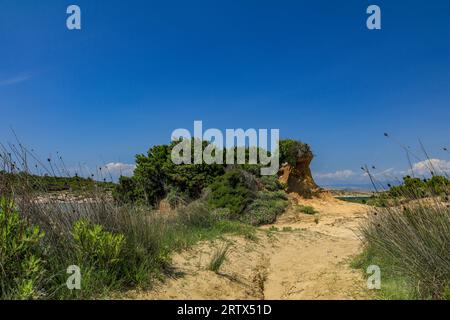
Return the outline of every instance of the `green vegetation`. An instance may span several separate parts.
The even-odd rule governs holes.
[[[311,149],[309,145],[296,140],[287,139],[280,141],[280,163],[287,163],[292,166],[295,166],[298,158],[308,154],[312,157]]]
[[[199,198],[204,188],[213,182],[216,177],[224,174],[226,168],[222,165],[192,164],[185,164],[177,165],[172,162],[171,157],[172,150],[179,141],[175,141],[168,145],[161,145],[153,147],[148,151],[147,155],[136,155],[136,167],[133,178],[121,178],[118,185],[115,190],[114,195],[115,199],[120,203],[134,203],[139,202],[151,206],[155,206],[171,192],[175,189],[184,198],[193,200]],[[194,154],[192,150],[192,163]]]
[[[218,182],[216,178],[224,176],[226,172],[233,168],[247,174],[246,179],[252,176],[268,191],[274,191],[284,188],[273,179],[259,176],[259,165],[251,165],[247,164],[228,166],[224,164],[185,164],[175,165],[171,159],[171,154],[174,148],[180,141],[175,141],[168,145],[159,145],[151,148],[146,155],[137,155],[134,176],[130,178],[121,178],[113,194],[118,203],[141,203],[151,206],[155,206],[170,193],[176,192],[184,201],[190,201],[200,198],[206,187],[214,183],[212,187],[218,192],[226,192],[224,185],[235,183],[239,189],[233,194],[228,194],[228,199],[235,196],[239,197],[252,196],[246,192],[242,182],[234,181],[237,177],[230,174]],[[293,140],[281,140],[279,145],[281,162],[295,162],[296,157],[304,153],[311,153],[310,148],[307,144]],[[233,214],[238,214],[238,210],[243,210],[247,204],[240,200],[234,201],[233,208],[229,208]],[[238,149],[243,149],[247,161],[250,153],[250,148],[236,148],[232,150],[220,150],[224,154],[233,151],[236,159]],[[194,163],[194,147],[195,139],[191,144],[192,148],[191,155],[191,162]],[[203,149],[209,146],[208,142],[202,142]],[[223,198],[227,197],[224,193]]]
[[[450,188],[450,181],[447,177],[441,176],[434,176],[430,179],[425,179],[413,178],[409,176],[403,177],[403,185],[396,186],[392,186],[388,192],[388,196],[395,198],[400,198],[404,197],[411,198],[423,198],[429,196],[448,195]]]
[[[369,197],[338,197],[339,199],[354,202],[380,207],[385,207],[397,205],[408,202],[415,199],[420,199],[432,197],[448,197],[450,190],[450,178],[443,176],[433,176],[429,179],[421,179],[408,176],[404,176],[402,182],[402,183],[396,186],[388,185],[389,189],[385,191],[377,193]]]
[[[288,205],[287,195],[282,191],[273,192],[265,191],[259,191],[256,196],[253,202],[249,205],[247,210],[240,216],[239,220],[246,223],[253,225],[257,225],[268,224],[273,223],[280,214],[284,212]]]
[[[222,265],[225,261],[229,252],[229,248],[230,246],[228,243],[224,243],[215,251],[208,266],[208,270],[218,273]]]
[[[9,160],[12,156],[1,156],[2,168],[10,168],[10,172],[0,172],[0,195],[1,201],[0,228],[0,299],[80,299],[108,297],[112,292],[118,293],[139,287],[145,288],[151,286],[154,280],[162,278],[168,272],[172,253],[204,240],[213,240],[225,234],[238,234],[252,240],[257,240],[254,225],[273,222],[287,205],[287,199],[276,177],[260,177],[258,165],[239,165],[228,167],[224,165],[174,165],[170,158],[173,144],[151,148],[146,156],[140,155],[136,157],[137,166],[133,177],[121,177],[118,184],[105,183],[79,177],[61,178],[20,173]],[[81,274],[81,290],[71,290],[65,285],[68,278],[67,268],[73,265],[79,266]],[[210,266],[213,271],[219,271],[229,248],[218,251]],[[63,201],[46,195],[50,192],[67,192],[85,196]],[[170,214],[161,214],[154,209],[163,198],[174,208]],[[27,158],[15,153],[17,159]]]
[[[296,210],[299,212],[310,215],[313,215],[317,213],[315,209],[311,206],[306,206],[300,205],[296,207]]]
[[[0,198],[0,297],[7,298],[27,299],[32,298],[39,298],[39,286],[43,279],[43,261],[41,258],[44,249],[41,245],[41,241],[44,235],[37,226],[32,226],[19,216],[17,210],[12,202],[4,198]]]
[[[336,197],[337,199],[350,202],[364,204],[368,204],[368,201],[374,196],[356,196],[352,197],[346,196],[342,196],[344,197]]]
[[[256,192],[255,191],[256,185],[252,186],[250,184],[255,181],[252,175],[246,175],[240,171],[234,170],[224,174],[224,175],[217,178],[210,186],[211,192],[208,198],[208,203],[215,208],[224,208],[229,210],[229,218],[239,218],[246,208],[252,203],[256,196]],[[246,177],[250,177],[250,179],[246,179]]]
[[[14,173],[10,173],[0,170],[0,181],[4,181],[8,180],[12,188],[27,188],[31,191],[42,192],[48,193],[49,192],[57,192],[66,191],[74,193],[83,192],[90,192],[96,188],[99,188],[105,191],[111,191],[115,186],[115,184],[111,182],[102,182],[96,181],[91,178],[85,178],[77,176],[71,177],[62,177],[46,175],[40,176],[22,172]]]
[[[0,214],[1,237],[0,264],[2,268],[0,280],[2,285],[1,298],[12,299],[44,298],[63,299],[103,297],[112,291],[119,291],[138,286],[146,287],[151,285],[151,279],[162,277],[170,261],[170,254],[175,250],[181,250],[200,241],[214,239],[226,233],[243,235],[248,238],[254,238],[255,228],[238,222],[217,219],[203,202],[193,202],[169,217],[158,215],[148,209],[107,207],[102,213],[98,207],[87,204],[84,208],[92,215],[70,221],[63,218],[45,233],[19,216],[17,211],[7,200],[3,199]],[[65,285],[68,276],[65,271],[69,265],[78,265],[81,270],[81,290],[69,290]],[[39,224],[45,225],[45,213],[38,207],[33,207]]]
[[[286,208],[288,204],[287,198],[284,192],[279,189],[283,186],[274,182],[275,177],[265,177],[263,182],[258,178],[247,172],[243,171],[233,170],[218,178],[210,187],[210,192],[208,196],[208,203],[214,208],[227,209],[226,213],[221,212],[228,219],[237,220],[252,225],[257,225],[273,223],[278,215],[282,213]],[[269,189],[274,191],[264,190],[265,186],[269,186]]]
[[[435,177],[425,181],[409,177],[404,177],[404,185],[393,187],[382,196],[384,203],[378,206],[361,229],[366,250],[354,261],[354,266],[364,270],[370,265],[378,265],[382,271],[382,286],[379,296],[383,299],[448,299],[448,292],[450,285],[450,210],[447,203],[448,185],[448,179],[443,177]]]

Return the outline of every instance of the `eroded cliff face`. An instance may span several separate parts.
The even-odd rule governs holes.
[[[305,198],[310,198],[322,195],[324,190],[317,185],[314,180],[312,176],[310,168],[310,164],[313,159],[313,155],[312,152],[307,152],[298,155],[297,160],[295,166],[284,164],[280,169],[278,174],[279,178],[279,181],[287,185],[286,192],[291,193],[296,193]]]

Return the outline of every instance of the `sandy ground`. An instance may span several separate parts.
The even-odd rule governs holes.
[[[261,227],[256,233],[257,239],[247,239],[239,236],[231,236],[211,242],[203,242],[173,257],[173,276],[158,284],[153,290],[144,292],[130,292],[127,297],[135,299],[367,299],[371,296],[366,288],[361,271],[350,268],[349,264],[351,260],[360,250],[360,242],[356,234],[358,225],[368,211],[368,206],[337,200],[331,197],[306,200],[290,195],[290,207],[273,225]],[[213,254],[225,241],[231,244],[228,257],[217,274],[206,269]],[[313,206],[318,213],[311,216],[298,211],[298,204]]]

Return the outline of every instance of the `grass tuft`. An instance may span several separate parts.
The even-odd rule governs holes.
[[[208,266],[208,270],[218,273],[221,267],[225,261],[229,253],[229,249],[230,245],[229,243],[223,243],[214,253]]]

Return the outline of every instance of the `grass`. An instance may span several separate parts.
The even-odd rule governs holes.
[[[363,253],[355,260],[353,265],[364,270],[369,265],[377,265],[381,268],[382,276],[382,288],[378,296],[383,299],[445,299],[447,296],[446,292],[450,286],[450,253],[448,249],[450,244],[450,210],[448,206],[437,199],[427,200],[419,200],[415,199],[408,204],[400,206],[381,208],[376,208],[373,213],[361,227],[361,231],[365,248]]]
[[[297,212],[300,212],[305,214],[312,215],[316,214],[318,212],[311,206],[305,206],[301,205],[296,207]]]
[[[447,172],[434,165],[423,145],[419,143],[426,158],[425,162],[431,178],[419,178],[412,165],[410,170],[411,176],[407,175],[399,185],[395,186],[387,185],[389,189],[385,188],[370,171],[367,166],[361,167],[370,179],[377,194],[370,198],[366,203],[374,206],[369,217],[360,225],[360,232],[364,247],[363,252],[353,262],[353,267],[361,268],[364,272],[369,265],[377,265],[381,271],[381,288],[378,292],[379,299],[431,299],[435,300],[450,299],[450,207],[448,199],[450,192],[450,182]],[[416,154],[412,153],[409,148],[403,147],[407,154],[409,161],[411,156],[419,160]],[[383,134],[389,138],[389,134]]]
[[[171,254],[205,240],[213,240],[225,234],[243,235],[247,239],[257,240],[255,228],[238,221],[223,219],[215,213],[204,200],[200,199],[162,216],[147,206],[118,204],[111,200],[109,185],[91,180],[39,178],[34,175],[23,173],[24,168],[19,168],[16,163],[25,163],[26,157],[17,150],[6,151],[0,144],[0,167],[4,169],[0,177],[0,241],[0,299],[79,299],[106,298],[112,294],[119,295],[133,288],[150,288],[155,279],[162,279],[170,270]],[[56,190],[52,180],[61,183],[82,181],[82,187],[76,189],[78,197],[62,200],[49,194]],[[66,272],[69,265],[78,265],[81,271],[81,290],[69,290],[65,284],[69,276]],[[50,167],[42,170],[47,172],[58,171],[51,162]]]
[[[17,277],[24,277],[24,283],[0,294],[2,298],[80,299],[105,297],[114,291],[125,291],[133,287],[150,287],[153,279],[162,278],[167,272],[172,252],[181,250],[193,245],[200,241],[216,239],[224,234],[238,234],[250,239],[255,239],[255,228],[237,221],[219,220],[214,217],[206,204],[197,201],[167,216],[158,215],[153,211],[146,208],[126,207],[116,207],[112,204],[101,203],[102,209],[90,203],[78,205],[75,212],[67,209],[70,204],[59,205],[49,213],[48,206],[40,207],[36,204],[27,204],[33,213],[33,223],[27,217],[22,220],[25,227],[31,230],[37,226],[42,230],[42,236],[36,235],[33,239],[33,246],[25,256],[27,261],[39,263],[34,269],[39,268],[33,277],[24,276],[30,271],[20,269],[16,271]],[[65,285],[68,276],[65,272],[69,265],[76,265],[80,267],[82,275],[82,290],[69,291]],[[8,265],[20,256],[2,259],[2,264]],[[28,284],[29,288],[21,288]],[[7,248],[1,252],[8,252]]]
[[[363,204],[368,204],[368,199],[369,201],[372,196],[358,196],[352,197],[345,196],[341,197],[336,197],[337,199],[349,202]]]
[[[224,243],[218,248],[217,248],[212,257],[210,262],[208,266],[208,270],[218,273],[221,267],[225,261],[229,253],[230,244],[228,243]]]
[[[380,267],[381,273],[381,289],[377,291],[377,298],[383,300],[410,300],[415,298],[413,288],[408,283],[405,277],[395,271],[393,261],[383,254],[374,250],[373,248],[366,248],[363,252],[354,259],[351,264],[352,268],[361,269],[366,276],[366,269],[371,265],[376,265]]]

